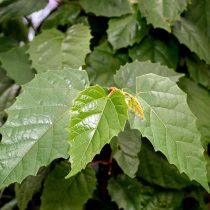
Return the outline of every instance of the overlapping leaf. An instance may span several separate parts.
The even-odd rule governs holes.
[[[93,52],[88,56],[86,61],[87,67],[87,71],[90,79],[90,83],[93,84],[98,84],[104,86],[114,86],[114,81],[113,77],[116,72],[120,67],[122,65],[126,63],[127,59],[128,59],[126,55],[118,53],[116,54],[115,55],[109,43],[105,42],[100,45],[94,48]]]
[[[0,53],[0,62],[2,63],[2,67],[6,70],[8,76],[14,80],[17,84],[21,85],[26,83],[32,80],[34,76],[34,72],[32,71],[30,62],[27,54],[26,53],[26,47],[15,47],[17,48],[12,48],[8,51],[3,53]]]
[[[119,91],[115,91],[111,96],[107,96],[107,94],[105,90],[99,86],[93,86],[83,90],[75,100],[71,111],[70,126],[70,138],[69,140],[70,148],[69,152],[71,165],[71,170],[68,176],[69,177],[74,175],[86,167],[87,163],[91,162],[95,155],[99,153],[103,146],[111,141],[111,139],[124,129],[125,123],[127,119],[127,106],[125,102],[125,96]]]
[[[179,78],[184,75],[176,73],[173,69],[169,69],[168,67],[160,65],[161,64],[156,63],[152,63],[148,61],[146,62],[142,62],[134,61],[134,62],[127,64],[121,67],[119,71],[118,70],[114,78],[116,82],[116,83],[119,87],[128,89],[135,93],[136,89],[136,77],[140,76],[145,74],[152,73],[163,76],[168,77],[173,81],[178,81]]]
[[[118,49],[125,47],[131,46],[135,43],[137,43],[141,41],[148,31],[146,25],[145,20],[142,20],[140,15],[137,11],[135,14],[131,14],[116,18],[110,19],[109,23],[109,27],[107,31],[108,37],[109,42],[111,43],[115,50]]]
[[[113,178],[109,180],[108,189],[110,196],[111,194],[111,199],[117,203],[119,207],[125,210],[172,210],[176,209],[181,206],[181,201],[183,197],[183,194],[177,191],[161,191],[151,187],[138,182],[134,179],[132,179],[124,175],[120,175],[115,179]]]
[[[167,78],[152,74],[142,75],[136,78],[136,95],[143,108],[145,116],[145,121],[133,116],[129,119],[133,128],[139,129],[143,136],[147,137],[153,145],[156,151],[161,151],[167,158],[170,163],[176,165],[180,172],[185,172],[191,180],[195,180],[201,184],[206,190],[209,190],[206,173],[206,162],[203,154],[204,150],[201,144],[200,138],[200,134],[197,129],[196,124],[196,118],[190,110],[187,103],[185,94],[174,82]]]
[[[179,54],[178,53],[178,47],[177,42],[176,42],[172,39],[170,39],[164,38],[164,40],[157,38],[153,36],[147,36],[142,42],[134,46],[133,48],[129,49],[129,55],[132,59],[133,60],[145,61],[150,60],[151,62],[158,63],[168,66],[170,68],[176,69],[178,61]]]
[[[210,1],[208,0],[193,0],[184,16],[176,23],[173,29],[173,32],[180,42],[186,45],[189,49],[197,54],[200,58],[201,59],[205,60],[209,65],[210,63],[210,59],[209,55],[210,49],[210,16],[209,12],[210,8]]]
[[[98,16],[104,16],[109,17],[116,16],[120,16],[131,13],[132,12],[131,7],[128,0],[81,0],[79,1],[81,5],[86,12],[90,12],[95,14]]]
[[[197,118],[197,125],[200,132],[202,136],[201,137],[202,142],[205,147],[207,146],[207,145],[210,141],[210,119],[207,113],[210,113],[210,96],[207,90],[197,85],[192,81],[186,78],[182,78],[179,84],[179,85],[187,94],[187,99],[189,106]]]
[[[89,42],[91,37],[89,28],[81,24],[76,24],[78,25],[74,25],[67,30],[66,35],[56,29],[52,29],[44,31],[33,40],[30,45],[29,50],[30,59],[32,60],[32,66],[36,69],[38,73],[47,71],[48,70],[54,70],[68,68],[68,67],[73,68],[78,68],[84,64],[85,57],[90,50],[89,47]]]
[[[59,165],[57,165],[55,169],[49,174],[44,185],[44,189],[41,200],[42,200],[41,205],[41,210],[81,210],[88,199],[92,197],[93,192],[96,187],[96,180],[95,173],[93,169],[88,168],[84,170],[75,176],[65,180],[65,176],[68,172],[70,168],[67,164],[63,162]]]
[[[119,133],[118,136],[113,139],[112,142],[111,146],[112,146],[113,157],[121,168],[125,174],[132,178],[136,176],[135,175],[138,169],[139,164],[139,160],[138,153],[140,152],[141,146],[141,135],[139,131],[128,128],[126,128],[123,132]]]
[[[196,124],[196,118],[190,110],[187,103],[185,94],[173,81],[168,78],[152,74],[142,73],[134,77],[133,81],[136,81],[135,86],[131,83],[122,81],[118,75],[124,75],[124,71],[128,75],[132,75],[133,69],[133,64],[128,64],[125,68],[119,71],[115,78],[116,83],[120,88],[124,88],[136,94],[136,96],[144,111],[145,119],[143,120],[131,113],[130,118],[131,128],[139,129],[143,136],[147,137],[153,145],[155,150],[161,151],[166,156],[170,163],[176,165],[180,172],[184,172],[191,179],[198,181],[205,189],[209,190],[206,175],[206,162],[203,154],[204,150],[201,144],[200,138],[200,134],[197,129]],[[140,69],[148,70],[146,72],[154,72],[153,66],[142,63],[142,66],[138,65]],[[154,68],[157,65],[153,64]],[[123,78],[130,78],[128,76]]]
[[[55,71],[49,71],[43,74],[38,75],[35,79],[23,87],[23,93],[18,98],[15,104],[8,109],[8,113],[9,117],[7,121],[1,129],[3,137],[0,146],[0,187],[6,186],[11,183],[16,182],[21,182],[27,175],[35,175],[40,167],[49,163],[56,158],[61,157],[67,157],[68,144],[67,143],[68,134],[65,128],[68,126],[69,116],[69,109],[75,96],[88,85],[86,72],[77,70],[69,69],[67,70],[63,70],[61,75],[59,70]]]
[[[191,0],[168,0],[162,1],[150,0],[144,1],[146,0],[138,0],[139,2],[139,7],[142,14],[142,15],[146,17],[148,23],[150,23],[156,28],[162,28],[170,32],[171,31],[171,27],[175,21],[179,18],[182,12],[186,9],[187,5],[190,1]]]
[[[146,144],[143,139],[141,151],[139,156],[140,162],[139,169],[137,173],[137,177],[138,176],[149,182],[150,184],[154,184],[165,188],[174,189],[181,189],[191,184],[188,178],[182,174],[181,175],[175,166],[168,163],[168,162],[163,155],[159,152],[155,152],[151,145],[147,144]]]
[[[28,204],[34,195],[35,193],[39,192],[42,186],[43,179],[45,178],[46,171],[48,171],[44,168],[41,168],[41,169],[37,175],[35,176],[29,176],[20,184],[16,184],[15,187],[15,192],[18,206],[20,210],[24,210],[27,208]]]
[[[47,3],[49,1],[45,0],[38,0],[40,1],[33,0],[27,1],[29,0],[18,0],[13,2],[11,1],[7,3],[10,3],[5,6],[3,5],[4,4],[0,5],[0,22],[4,21],[4,20],[28,15],[43,8]]]
[[[186,59],[186,61],[189,73],[191,78],[199,84],[200,84],[207,88],[208,89],[210,89],[210,66],[199,60],[196,56],[192,56],[192,57]]]

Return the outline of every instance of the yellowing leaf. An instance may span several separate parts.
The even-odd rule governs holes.
[[[118,90],[119,91],[125,96],[125,101],[130,111],[134,112],[136,115],[142,119],[144,119],[144,112],[140,104],[137,99],[137,98],[130,94],[115,87],[110,87],[109,89],[110,91],[109,96],[112,96],[113,93]]]

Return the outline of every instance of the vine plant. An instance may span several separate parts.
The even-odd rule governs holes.
[[[60,0],[58,8],[49,15],[36,30],[36,36],[29,42],[28,34],[30,30],[30,14],[43,8],[47,0],[18,0],[14,1],[0,0],[0,130],[2,138],[0,144],[0,185],[1,193],[0,206],[2,210],[8,209],[75,210],[85,209],[134,210],[152,210],[159,209],[166,210],[209,209],[209,166],[208,145],[210,141],[210,98],[209,94],[210,82],[210,0],[167,0],[163,1],[141,0],[132,1],[126,0]]]

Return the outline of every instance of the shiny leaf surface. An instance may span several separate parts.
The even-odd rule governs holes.
[[[69,152],[71,165],[71,170],[68,176],[69,177],[74,175],[86,167],[87,163],[92,162],[93,157],[100,152],[103,146],[111,141],[111,139],[124,129],[125,123],[127,119],[127,105],[125,102],[125,96],[118,90],[114,92],[111,96],[107,96],[107,94],[105,90],[99,86],[93,86],[88,88],[81,92],[77,98],[75,99],[74,104],[71,110],[70,127],[70,138],[69,140],[70,148]]]
[[[16,182],[21,182],[27,175],[35,175],[40,167],[48,164],[53,160],[60,157],[68,157],[67,151],[68,147],[67,141],[68,135],[66,128],[68,125],[69,109],[72,104],[72,100],[75,98],[79,91],[83,90],[88,84],[86,72],[77,70],[70,69],[66,70],[63,70],[61,75],[59,71],[49,71],[43,74],[37,75],[35,79],[23,87],[23,93],[18,98],[16,102],[7,110],[9,117],[7,121],[1,129],[1,131],[3,138],[0,145],[0,187],[6,186],[11,183]]]

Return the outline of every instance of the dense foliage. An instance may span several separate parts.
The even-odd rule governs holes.
[[[210,175],[210,145],[210,94],[210,0],[167,0],[163,1],[143,0],[60,0],[58,7],[39,25],[35,27],[30,14],[41,9],[47,4],[47,0],[0,0],[0,131],[1,135],[0,150],[0,209],[5,210],[19,209],[64,210],[115,210],[119,209],[130,210],[207,210],[210,203],[209,189]],[[32,42],[29,38],[30,31],[35,31],[35,36]]]

